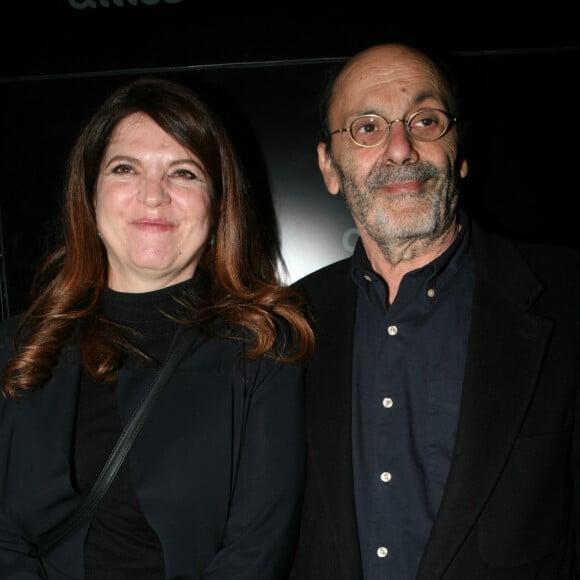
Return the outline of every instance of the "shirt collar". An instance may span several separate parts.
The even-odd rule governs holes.
[[[460,208],[458,215],[460,228],[457,236],[447,250],[428,264],[406,274],[404,278],[409,276],[422,278],[430,286],[440,289],[455,273],[463,263],[470,245],[470,221],[466,212]],[[360,237],[356,243],[352,258],[351,275],[354,282],[365,293],[369,291],[370,282],[383,282],[381,278],[373,271]]]

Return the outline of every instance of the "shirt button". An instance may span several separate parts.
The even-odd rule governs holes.
[[[390,482],[392,477],[390,472],[386,471],[382,473],[381,473],[380,477],[382,481],[386,483]]]
[[[394,404],[392,399],[389,397],[385,397],[382,402],[382,403],[385,408],[389,408],[393,407]]]
[[[435,296],[435,292],[436,293],[434,288],[429,288],[427,291],[427,296],[431,298],[433,298]]]
[[[398,333],[398,329],[397,326],[393,325],[392,325],[387,328],[387,331],[390,336],[394,336]]]
[[[386,547],[382,546],[377,549],[377,555],[379,558],[383,558],[387,557],[388,553],[388,549]]]
[[[373,281],[371,276],[367,274],[366,274],[363,276],[364,278],[367,282],[371,282]]]

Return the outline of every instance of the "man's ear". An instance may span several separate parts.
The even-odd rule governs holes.
[[[327,144],[323,142],[319,142],[317,149],[319,167],[327,189],[331,194],[335,195],[339,193],[340,189],[340,182],[335,168],[330,155],[327,150]]]
[[[467,176],[468,172],[468,164],[466,160],[465,159],[461,161],[460,167],[459,174],[461,178],[465,178]]]

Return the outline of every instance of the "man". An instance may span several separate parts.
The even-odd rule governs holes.
[[[517,244],[482,231],[458,205],[459,185],[469,170],[461,151],[455,96],[444,70],[423,52],[401,44],[386,44],[363,50],[343,67],[328,91],[326,111],[327,138],[317,146],[319,164],[328,192],[343,195],[361,236],[352,258],[328,266],[298,282],[310,297],[318,347],[307,371],[308,471],[301,532],[291,580],[569,580],[579,577],[579,481],[578,390],[580,351],[580,260],[572,249]]]

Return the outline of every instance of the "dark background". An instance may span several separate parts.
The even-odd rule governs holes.
[[[0,216],[2,318],[26,306],[32,272],[52,242],[66,157],[82,125],[105,96],[121,82],[145,74],[171,77],[208,94],[232,131],[253,182],[264,225],[279,234],[288,282],[320,266],[349,254],[356,239],[351,219],[340,198],[327,194],[316,163],[319,93],[323,77],[330,68],[366,46],[383,41],[407,41],[448,55],[463,88],[465,104],[464,117],[469,123],[468,157],[471,172],[464,183],[462,201],[485,227],[531,241],[545,241],[579,247],[576,211],[578,188],[573,177],[579,162],[576,129],[578,82],[580,55],[576,18],[568,7],[551,4],[535,11],[528,6],[508,15],[502,6],[477,5],[447,14],[440,7],[401,9],[375,4],[350,4],[340,11],[332,4],[321,5],[322,15],[312,15],[315,5],[277,5],[267,9],[243,5],[206,5],[188,0],[14,0],[0,7],[0,109],[1,147]]]

